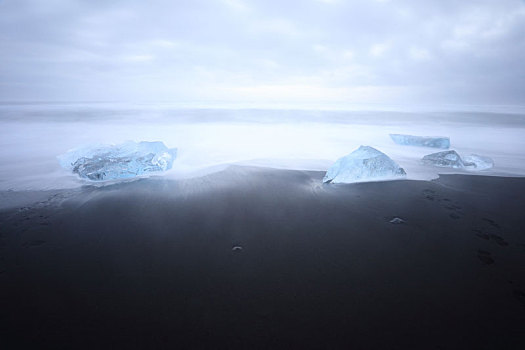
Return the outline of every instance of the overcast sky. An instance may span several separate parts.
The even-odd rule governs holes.
[[[380,1],[310,0],[121,0],[0,0],[0,100],[121,101],[166,101],[188,103],[205,106],[223,103],[251,103],[264,106],[276,103],[333,105],[358,103],[447,104],[525,104],[525,0],[460,1],[456,0],[384,0]]]

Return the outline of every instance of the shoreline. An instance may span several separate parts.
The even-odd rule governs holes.
[[[62,169],[60,175],[54,180],[45,180],[55,185],[37,188],[33,185],[27,188],[17,186],[0,188],[0,210],[17,207],[10,204],[10,202],[31,204],[32,198],[38,199],[46,197],[48,194],[68,192],[78,192],[85,188],[101,188],[122,185],[138,181],[167,181],[188,183],[201,181],[200,179],[219,174],[232,168],[258,169],[272,171],[290,171],[326,174],[327,169],[335,162],[326,160],[308,160],[302,159],[296,160],[294,165],[286,164],[291,160],[265,159],[254,159],[230,163],[223,163],[190,170],[186,169],[170,169],[169,171],[142,175],[134,178],[93,181],[83,179]],[[435,173],[431,177],[430,174],[423,175],[416,171],[414,174],[401,178],[366,180],[342,185],[351,185],[357,183],[369,183],[395,181],[401,180],[431,182],[438,181],[443,177],[456,175],[469,177],[473,176],[503,178],[525,178],[522,174],[491,169],[478,171],[452,168],[426,166],[434,169]],[[308,167],[299,164],[308,161],[316,162],[323,165]],[[63,186],[57,185],[61,181]]]

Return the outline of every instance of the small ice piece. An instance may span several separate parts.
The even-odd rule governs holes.
[[[418,136],[399,134],[390,134],[391,139],[397,144],[401,145],[416,146],[437,148],[448,149],[450,146],[450,140],[448,137],[432,136]]]
[[[441,167],[462,168],[472,165],[463,161],[457,152],[453,150],[448,151],[444,151],[431,154],[424,156],[422,159],[423,164],[436,166]]]
[[[393,218],[392,220],[388,221],[393,224],[401,224],[405,222],[406,221],[398,217]]]
[[[328,170],[323,179],[323,183],[348,183],[372,181],[389,180],[406,176],[406,172],[395,162],[385,154],[370,146],[360,146],[359,148],[348,155],[337,160]]]
[[[464,161],[467,163],[473,164],[471,165],[467,165],[467,170],[471,170],[480,171],[492,168],[494,166],[494,162],[491,158],[474,154],[472,154],[467,156],[463,157]]]
[[[63,168],[70,170],[83,178],[94,181],[99,181],[130,178],[146,174],[165,171],[171,168],[177,152],[177,149],[169,149],[161,142],[145,142],[147,141],[138,142],[128,141],[122,144],[116,145],[90,146],[73,149],[62,155],[58,156],[59,162]]]

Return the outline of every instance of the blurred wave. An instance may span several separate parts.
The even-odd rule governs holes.
[[[102,143],[113,144],[128,140],[163,141],[167,146],[180,149],[172,170],[163,175],[168,178],[185,178],[199,176],[222,169],[227,164],[241,164],[290,169],[315,170],[326,170],[336,159],[349,153],[361,145],[372,146],[386,153],[406,170],[409,179],[427,180],[437,177],[438,173],[457,173],[462,171],[424,166],[418,161],[425,155],[439,150],[395,145],[389,137],[389,133],[451,137],[451,148],[462,154],[476,153],[494,158],[495,168],[479,174],[506,176],[525,176],[525,113],[513,113],[478,111],[437,111],[363,110],[343,111],[240,109],[191,109],[165,104],[55,103],[51,104],[37,103],[24,104],[4,103],[0,107],[0,190],[16,190],[68,188],[78,187],[86,183],[60,168],[55,157],[77,146]]]

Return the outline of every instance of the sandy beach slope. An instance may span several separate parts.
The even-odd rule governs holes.
[[[321,185],[323,173],[234,166],[203,178],[177,181],[152,178],[117,185],[40,193],[3,192],[0,219],[0,336],[5,349],[32,348],[107,348],[312,349],[525,349],[525,178],[446,175],[434,181],[402,181],[338,185]],[[400,224],[389,223],[395,216],[405,220]]]

